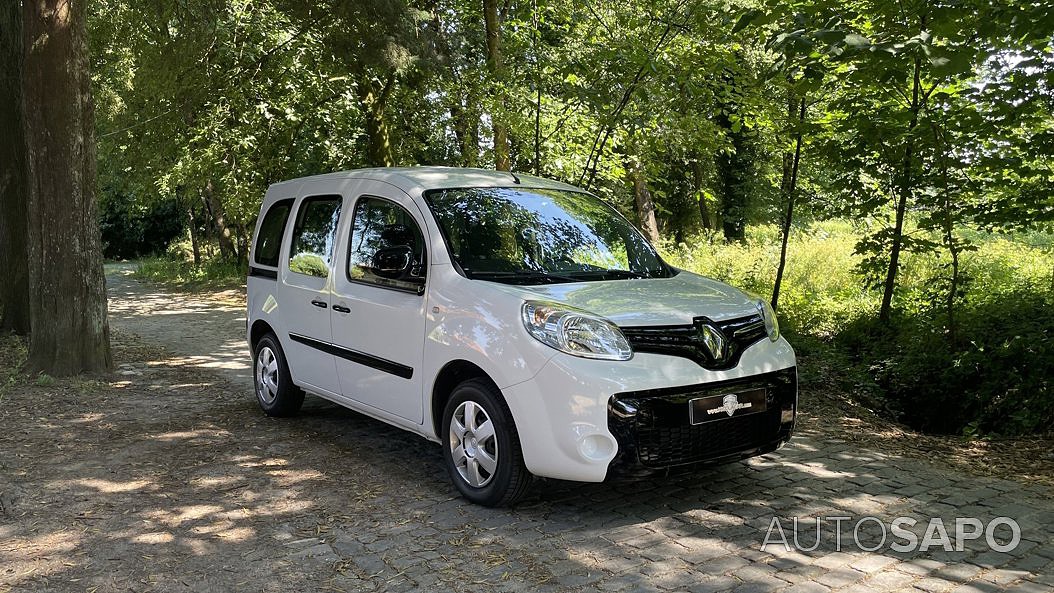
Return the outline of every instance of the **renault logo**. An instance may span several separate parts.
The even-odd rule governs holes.
[[[728,344],[725,335],[716,327],[707,321],[697,322],[696,335],[696,339],[701,342],[708,350],[713,360],[720,363],[725,361],[728,356]]]

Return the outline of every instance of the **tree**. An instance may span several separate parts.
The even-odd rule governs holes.
[[[27,366],[31,372],[46,372],[58,376],[110,369],[111,362],[101,239],[95,204],[96,157],[86,29],[86,2],[74,0],[24,0],[23,11],[25,64],[24,81],[24,119],[28,188],[29,281],[31,328]]]
[[[757,141],[742,110],[742,97],[746,83],[744,74],[736,64],[727,66],[723,75],[718,98],[716,119],[718,126],[724,131],[729,143],[716,157],[716,166],[719,183],[718,190],[723,234],[727,241],[745,241],[747,216],[756,168],[757,150]]]
[[[505,72],[504,57],[502,51],[502,37],[501,30],[502,14],[499,10],[497,0],[483,0],[483,10],[486,29],[487,64],[491,79],[492,86],[495,90],[495,107],[491,115],[494,147],[495,169],[509,171],[511,167],[509,148],[508,128],[505,121],[507,105],[504,86]]]
[[[6,140],[0,143],[0,267],[3,271],[3,278],[0,282],[0,331],[11,331],[24,336],[30,329],[30,313],[28,271],[25,154],[22,107],[22,68],[23,62],[21,9],[18,2],[7,2],[0,10],[0,100],[0,131]]]
[[[838,16],[824,0],[805,0],[801,2],[784,2],[768,13],[752,10],[742,13],[734,29],[742,29],[752,23],[777,22],[777,29],[766,45],[772,50],[780,53],[770,72],[785,97],[785,112],[780,132],[782,148],[782,168],[779,190],[782,206],[780,254],[772,290],[771,306],[777,310],[787,261],[789,239],[799,198],[799,182],[803,149],[806,132],[817,133],[816,129],[808,130],[807,112],[812,96],[820,94],[830,66],[829,56],[840,56],[845,50],[846,33]]]
[[[632,154],[626,156],[627,183],[633,188],[634,203],[639,226],[651,242],[658,243],[660,239],[652,193],[648,187],[647,178],[641,160],[638,156]]]

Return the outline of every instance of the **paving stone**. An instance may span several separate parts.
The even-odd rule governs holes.
[[[833,589],[840,588],[859,581],[868,575],[852,568],[841,567],[832,570],[819,577],[816,581]]]
[[[831,589],[827,586],[817,582],[803,582],[791,586],[783,590],[784,593],[829,593]]]
[[[866,574],[872,574],[885,569],[898,562],[896,559],[877,554],[870,554],[854,561],[850,565],[851,567]]]
[[[919,578],[914,575],[897,571],[885,571],[869,576],[865,582],[869,586],[878,591],[888,591],[900,589],[908,587]]]
[[[712,576],[702,575],[699,580],[686,589],[691,593],[718,593],[732,590],[740,584],[738,580],[727,576]]]
[[[913,585],[915,588],[928,593],[941,593],[955,587],[957,583],[934,577],[925,577],[914,582]]]
[[[868,447],[804,425],[787,447],[761,458],[682,476],[587,485],[548,480],[540,483],[529,499],[515,509],[478,509],[457,496],[441,468],[439,448],[373,421],[309,399],[310,412],[287,424],[267,423],[269,443],[253,443],[246,432],[223,440],[223,456],[201,444],[207,465],[183,470],[191,480],[270,459],[289,465],[280,471],[324,474],[324,480],[341,486],[340,496],[327,496],[310,477],[299,483],[284,482],[276,466],[253,471],[276,472],[268,485],[234,492],[209,500],[231,513],[284,500],[296,509],[276,514],[272,525],[254,525],[259,534],[252,548],[238,547],[232,558],[257,570],[277,571],[305,566],[320,590],[375,591],[471,591],[475,593],[722,592],[865,593],[891,591],[977,593],[1054,593],[1054,504],[1049,489],[1005,480],[967,475],[939,461],[900,457],[874,443]],[[244,332],[244,308],[218,309],[191,297],[166,295],[125,278],[114,282],[113,325],[117,331],[145,333],[179,357],[223,363],[218,372],[201,367],[201,373],[231,382],[231,400],[209,410],[248,415],[251,373],[240,338],[233,348],[230,336]],[[983,539],[966,542],[968,550],[893,553],[886,544],[876,552],[864,552],[852,544],[853,526],[864,516],[874,516],[886,524],[900,516],[916,518],[915,533],[921,537],[931,518],[977,517],[985,521],[1000,515],[1012,517],[1023,527],[1021,545],[1009,554],[990,551]],[[799,540],[807,546],[815,539],[814,517],[851,516],[841,527],[843,551],[835,551],[833,523],[824,519],[819,549],[810,552],[773,546],[761,549],[771,518],[779,517],[792,547],[791,519],[799,518]],[[328,448],[339,453],[340,467],[309,463],[311,452]],[[77,584],[82,589],[151,589],[149,582],[119,586],[105,581]],[[161,370],[138,364],[120,369],[134,373],[121,380],[143,381]],[[180,411],[160,407],[150,412],[170,424]],[[860,531],[862,543],[880,543],[879,535],[869,527]],[[187,327],[179,327],[162,310],[187,316]],[[216,574],[226,571],[229,561],[217,553]],[[137,303],[148,315],[126,313]],[[196,401],[194,415],[208,417]],[[244,461],[226,465],[224,455]]]

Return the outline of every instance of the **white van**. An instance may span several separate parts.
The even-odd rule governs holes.
[[[253,354],[256,396],[265,413],[276,416],[296,414],[308,392],[442,444],[446,466],[457,489],[470,501],[489,506],[511,505],[524,494],[535,476],[597,483],[625,468],[656,470],[726,462],[771,452],[791,438],[797,406],[796,359],[767,303],[729,286],[667,265],[640,232],[613,208],[582,189],[540,178],[503,172],[429,167],[356,170],[272,184],[266,194],[256,230],[248,282],[248,339]]]

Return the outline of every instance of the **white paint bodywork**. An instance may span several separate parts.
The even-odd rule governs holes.
[[[502,392],[514,417],[527,467],[534,475],[581,481],[602,481],[618,447],[607,427],[609,398],[615,393],[696,384],[744,377],[796,366],[793,349],[782,337],[777,341],[763,340],[746,350],[735,369],[712,372],[685,358],[637,352],[629,361],[605,361],[579,358],[559,352],[530,337],[521,321],[521,306],[529,299],[563,302],[605,317],[622,326],[689,324],[698,315],[720,320],[756,313],[755,299],[728,285],[683,271],[671,278],[515,286],[465,278],[453,266],[441,233],[422,195],[430,189],[473,187],[547,188],[582,191],[551,180],[491,171],[422,167],[360,170],[319,176],[272,185],[263,202],[260,219],[277,200],[296,199],[286,228],[278,267],[252,266],[277,275],[277,280],[251,275],[247,282],[249,332],[256,322],[267,323],[280,339],[294,382],[310,392],[438,442],[444,437],[436,434],[431,398],[437,375],[451,361],[469,361],[487,373]],[[345,275],[352,214],[356,199],[363,195],[382,197],[402,205],[417,220],[425,237],[429,266],[423,295],[349,282]],[[339,195],[344,199],[329,279],[311,278],[288,271],[288,249],[299,204],[306,196]],[[400,363],[414,370],[409,380],[346,360],[290,340],[289,333],[306,333],[310,337]],[[312,306],[312,297],[352,309],[347,315]],[[318,314],[329,315],[328,325]]]

